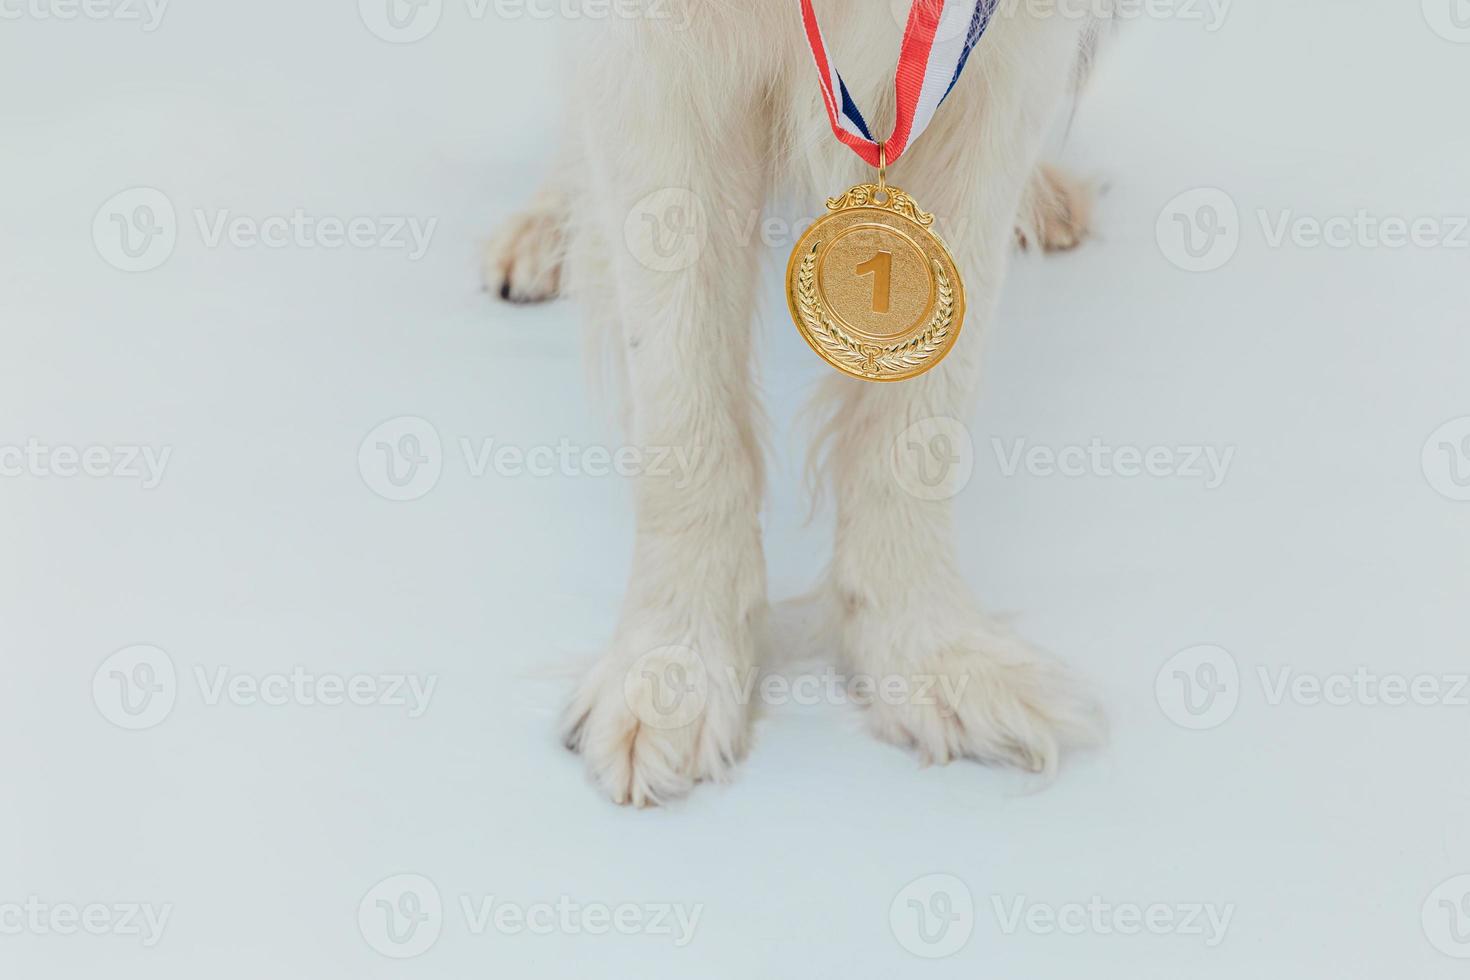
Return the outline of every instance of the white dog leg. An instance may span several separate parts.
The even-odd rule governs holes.
[[[701,46],[686,37],[669,40],[648,27],[609,27],[602,42],[609,64],[593,65],[584,122],[593,174],[589,195],[575,204],[593,235],[587,269],[603,268],[604,283],[593,285],[592,303],[614,306],[626,372],[631,441],[666,455],[661,471],[641,473],[634,486],[637,529],[631,581],[612,645],[581,682],[566,716],[566,743],[584,756],[593,779],[617,803],[654,804],[685,793],[698,781],[724,777],[746,749],[749,708],[737,692],[755,663],[756,638],[766,601],[758,514],[762,475],[754,418],[750,341],[757,249],[739,237],[743,217],[759,210],[766,184],[768,133],[760,117],[757,83],[760,58],[744,61],[715,35]],[[579,240],[574,258],[590,244]]]
[[[1075,49],[1064,28],[1011,21],[993,27],[985,62],[969,69],[967,92],[957,92],[920,144],[891,171],[890,179],[939,216],[938,230],[949,242],[965,275],[969,309],[957,347],[941,365],[917,379],[883,385],[833,377],[826,390],[832,420],[824,434],[838,501],[838,522],[831,584],[837,594],[842,652],[848,668],[878,682],[870,716],[880,737],[915,749],[926,763],[968,757],[1051,773],[1064,746],[1091,741],[1099,728],[1097,712],[1064,670],[982,615],[958,572],[948,497],[955,491],[954,440],[969,439],[967,426],[978,372],[980,340],[994,308],[1013,240],[1013,220]],[[904,696],[883,698],[884,681]]]

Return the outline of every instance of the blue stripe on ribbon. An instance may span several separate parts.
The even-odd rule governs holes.
[[[839,73],[838,78],[842,108],[842,114],[855,124],[862,136],[870,141],[874,140],[868,126],[856,104],[851,97],[845,84]]]
[[[968,30],[965,44],[948,87],[940,100],[941,104],[953,89],[966,65],[968,58],[986,30],[992,16],[997,0],[981,0],[976,5]]]

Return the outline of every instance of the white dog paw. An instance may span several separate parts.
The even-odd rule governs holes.
[[[860,623],[849,624],[849,655],[856,670],[872,677],[876,686],[870,712],[873,729],[880,738],[915,751],[925,764],[944,764],[960,758],[1014,766],[1032,772],[1054,774],[1064,750],[1096,744],[1103,739],[1104,725],[1101,709],[1064,667],[1049,659],[1007,631],[976,617],[974,622],[954,632],[947,641],[937,642],[940,634],[917,623],[912,630],[892,623],[865,633]],[[904,681],[888,680],[890,697],[883,694],[884,680],[898,677]]]
[[[540,202],[530,210],[513,216],[486,247],[483,276],[486,289],[508,302],[529,303],[555,298],[560,288],[564,248],[564,215],[558,203],[548,198]]]
[[[590,776],[613,802],[641,807],[661,804],[686,795],[699,781],[725,781],[747,749],[749,725],[748,707],[740,702],[729,673],[687,647],[669,645],[633,657],[614,650],[591,669],[581,683],[564,718],[564,744],[584,757]]]
[[[1021,221],[1015,231],[1021,248],[1027,248],[1034,240],[1044,252],[1066,251],[1079,246],[1091,231],[1095,189],[1090,183],[1052,165],[1041,164],[1032,176]]]

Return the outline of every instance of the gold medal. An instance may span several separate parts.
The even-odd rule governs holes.
[[[886,184],[884,160],[876,184],[860,184],[827,202],[828,213],[813,223],[795,246],[787,270],[788,304],[797,327],[810,346],[832,366],[849,375],[869,381],[899,381],[918,376],[936,365],[952,349],[964,319],[964,290],[956,265],[944,242],[931,230],[933,215],[923,212],[904,191]]]

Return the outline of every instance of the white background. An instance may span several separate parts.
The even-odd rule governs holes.
[[[586,392],[574,307],[509,308],[479,292],[478,243],[531,193],[550,153],[557,19],[474,17],[447,0],[437,29],[416,44],[386,44],[348,3],[175,3],[158,23],[41,19],[37,1],[0,19],[0,446],[171,447],[162,482],[24,471],[0,478],[0,780],[0,902],[171,904],[167,931],[152,949],[130,936],[0,934],[0,972],[13,977],[923,976],[1171,978],[1461,976],[1423,924],[1451,914],[1430,893],[1470,867],[1470,706],[1272,703],[1258,671],[1447,677],[1470,669],[1465,630],[1470,504],[1456,500],[1470,445],[1427,443],[1441,424],[1470,415],[1470,248],[1270,245],[1258,216],[1465,216],[1469,48],[1446,27],[1449,1],[1240,3],[1216,32],[1178,16],[1132,23],[1110,50],[1059,154],[1108,185],[1093,241],[1075,254],[1019,264],[989,342],[984,400],[972,422],[975,474],[956,502],[963,569],[987,604],[1090,679],[1113,719],[1109,746],[1069,761],[1054,786],[969,764],[930,769],[867,736],[854,707],[773,707],[737,780],[662,811],[624,811],[599,798],[553,731],[572,668],[608,636],[626,575],[632,524],[626,479],[469,473],[459,443],[618,445],[606,408]],[[822,367],[802,346],[780,304],[778,246],[762,292],[763,384],[776,428],[766,543],[773,599],[794,597],[816,582],[828,549],[828,518],[805,525],[797,421]],[[459,898],[703,904],[695,941],[678,949],[667,935],[471,934]],[[395,707],[207,703],[195,671],[259,677],[300,667],[316,675],[433,674],[439,685],[421,718]],[[1003,474],[992,439],[1062,448],[1098,438],[1111,446],[1233,446],[1226,480]],[[260,218],[300,210],[316,216],[438,219],[427,255],[386,248],[207,246],[195,210]],[[1234,906],[1228,935],[1212,949],[1201,936],[1004,933],[993,902],[1060,905],[1106,903]],[[438,942],[406,963],[382,957],[358,928],[358,904],[376,883],[399,872],[426,876],[445,903]],[[359,472],[358,447],[377,424],[404,415],[430,420],[444,445],[438,485],[411,503],[383,500]],[[93,237],[94,216],[115,193],[140,186],[161,190],[177,213],[177,247],[155,270],[119,272]],[[112,652],[155,644],[176,668],[176,703],[158,725],[132,732],[109,722],[92,680]],[[1239,670],[1234,714],[1193,731],[1172,722],[1154,682],[1173,655],[1204,643],[1224,647]],[[975,904],[968,941],[949,959],[920,959],[894,934],[914,880],[934,873]],[[1233,257],[1211,273],[1178,268],[1170,201],[1195,188],[1220,188],[1238,209]]]

